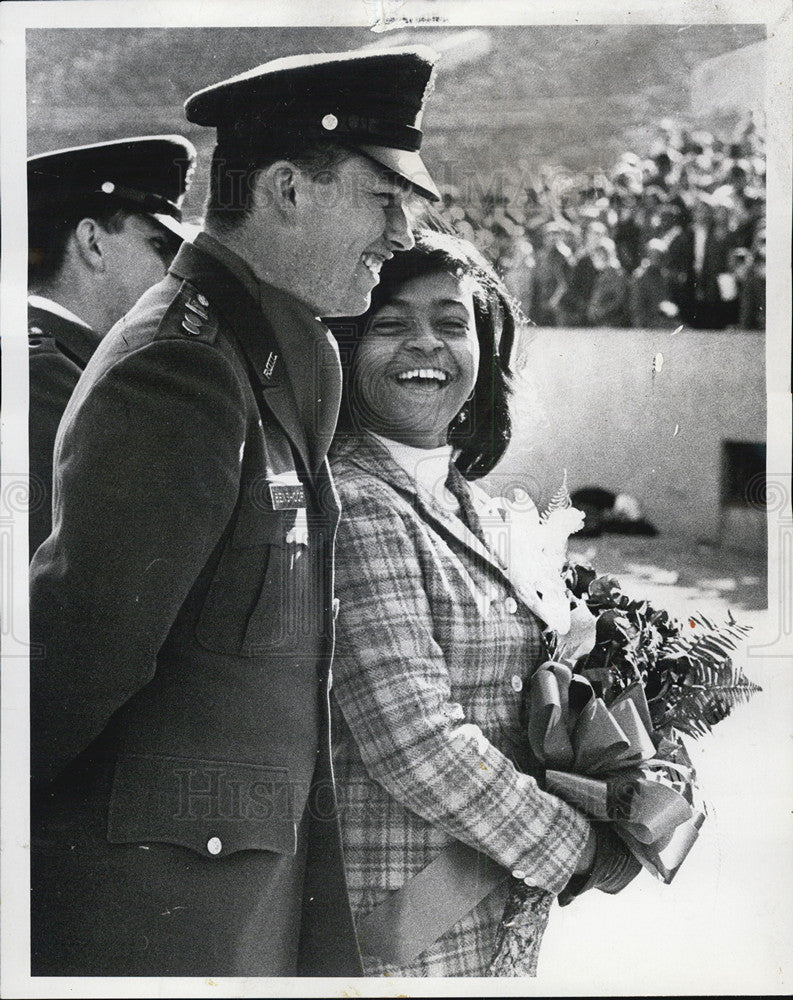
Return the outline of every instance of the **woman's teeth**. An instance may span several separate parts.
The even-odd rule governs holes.
[[[430,380],[445,383],[448,379],[448,374],[440,369],[416,369],[400,373],[397,377],[398,381],[403,382],[411,380]]]

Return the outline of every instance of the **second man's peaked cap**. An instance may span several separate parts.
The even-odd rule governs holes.
[[[194,93],[184,104],[188,121],[217,129],[218,145],[229,150],[266,151],[276,139],[293,138],[299,142],[331,141],[356,149],[409,182],[424,196],[438,200],[438,191],[419,155],[422,139],[421,124],[425,103],[432,89],[436,53],[426,46],[405,47],[282,57]]]
[[[57,150],[29,157],[27,162],[28,200],[31,211],[47,211],[61,204],[67,205],[83,197],[106,198],[109,205],[118,204],[155,216],[167,224],[169,220],[181,221],[181,205],[194,171],[196,151],[192,143],[181,135],[156,135],[126,138]]]

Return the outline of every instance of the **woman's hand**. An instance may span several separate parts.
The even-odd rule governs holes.
[[[571,879],[559,895],[559,904],[563,906],[568,904],[578,895],[591,888],[597,888],[609,894],[616,894],[628,885],[641,870],[641,866],[621,839],[604,822],[591,825],[589,838]]]

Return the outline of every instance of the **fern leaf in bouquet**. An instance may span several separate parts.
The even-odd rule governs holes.
[[[684,670],[678,683],[669,686],[666,694],[664,710],[658,719],[658,726],[670,725],[676,729],[693,737],[705,735],[711,731],[713,726],[728,716],[736,705],[745,703],[761,689],[745,675],[741,667],[735,664],[730,655],[750,629],[734,622],[720,628],[701,615],[694,615],[689,620],[690,634],[685,631],[671,641],[677,660]]]
[[[567,470],[563,471],[563,482],[550,498],[547,508],[541,516],[541,519],[544,523],[548,521],[549,517],[554,511],[570,509],[573,505],[567,486]]]
[[[735,706],[746,702],[762,689],[747,677],[731,657],[751,629],[739,624],[730,612],[726,623],[718,625],[701,614],[691,615],[685,623],[679,622],[662,609],[655,609],[646,601],[630,600],[614,577],[594,577],[587,567],[572,566],[566,569],[566,579],[574,595],[576,584],[596,619],[596,641],[593,650],[576,662],[576,669],[597,684],[607,702],[638,680],[644,688],[654,727],[659,730],[670,727],[695,738],[709,733],[714,725],[728,716]]]

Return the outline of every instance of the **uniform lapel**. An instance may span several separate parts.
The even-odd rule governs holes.
[[[193,285],[212,305],[218,309],[233,332],[236,342],[248,363],[257,396],[272,413],[297,450],[307,471],[312,469],[308,442],[299,410],[290,386],[284,362],[273,332],[258,305],[241,282],[217,258],[188,243],[184,242],[170,268],[172,273]]]
[[[28,304],[28,331],[31,336],[41,335],[53,338],[62,350],[84,369],[102,339],[100,334],[84,324],[78,323],[38,305]]]
[[[445,509],[422,487],[417,485],[394,460],[386,449],[368,434],[354,439],[349,452],[345,451],[345,457],[362,468],[376,475],[411,500],[412,505],[418,510],[423,518],[432,524],[439,534],[455,545],[464,547],[477,559],[486,565],[506,582],[510,582],[505,568],[495,553],[485,546],[459,518]]]

